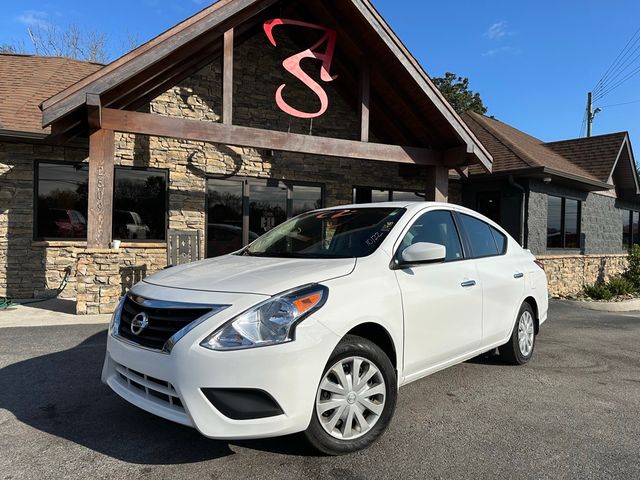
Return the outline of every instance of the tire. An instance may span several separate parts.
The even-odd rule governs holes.
[[[535,347],[535,314],[529,303],[524,302],[520,310],[510,340],[504,345],[499,348],[499,353],[502,359],[509,364],[518,365],[523,365],[529,362],[533,355]]]
[[[395,369],[387,355],[374,343],[362,337],[347,335],[336,347],[325,367],[315,398],[311,422],[304,435],[313,448],[327,455],[343,455],[367,448],[384,433],[394,414],[397,397],[397,377]],[[358,382],[353,382],[354,366],[358,366]],[[348,388],[355,383],[360,382],[359,388]],[[342,378],[337,374],[339,366],[342,367]],[[342,384],[347,385],[347,389],[340,388]],[[351,428],[346,427],[350,419]]]

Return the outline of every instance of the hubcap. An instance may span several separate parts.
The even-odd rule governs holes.
[[[386,386],[380,370],[370,361],[361,357],[349,357],[338,362],[329,369],[321,381],[316,400],[316,411],[323,429],[333,437],[343,440],[355,439],[364,435],[376,424],[384,410],[386,395]]]
[[[518,337],[519,347],[522,355],[526,357],[530,355],[533,349],[535,333],[534,332],[534,321],[530,311],[526,311],[521,314],[518,326]]]

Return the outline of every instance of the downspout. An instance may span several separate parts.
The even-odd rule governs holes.
[[[528,248],[525,244],[525,228],[526,206],[526,189],[515,181],[511,174],[508,179],[509,184],[522,192],[521,206],[520,215],[520,243],[523,248]]]

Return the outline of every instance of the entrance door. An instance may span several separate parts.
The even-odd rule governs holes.
[[[494,192],[477,192],[477,202],[476,211],[497,223],[501,225],[501,204],[501,194],[498,190]]]
[[[240,178],[208,179],[207,214],[207,258],[228,254],[238,250],[289,218],[323,206],[323,186],[267,179]]]

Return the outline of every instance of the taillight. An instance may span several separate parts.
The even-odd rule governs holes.
[[[545,266],[544,263],[538,260],[534,260],[534,263],[540,268],[544,271],[545,270]]]

